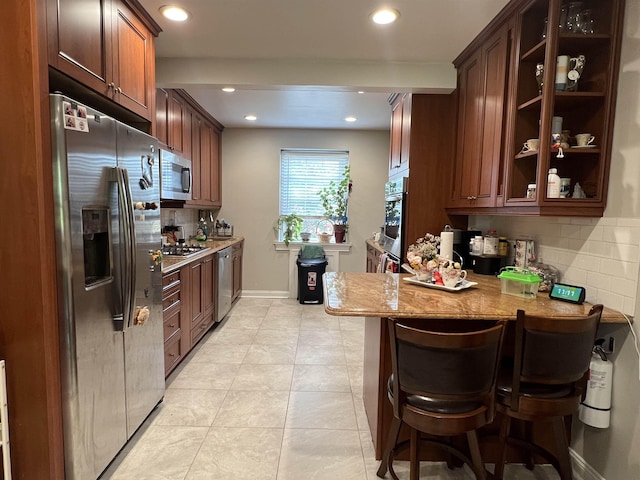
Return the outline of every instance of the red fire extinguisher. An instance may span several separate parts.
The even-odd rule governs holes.
[[[612,383],[613,375],[613,365],[612,361],[608,359],[604,350],[600,345],[596,345],[593,350],[588,376],[585,398],[580,406],[579,415],[579,419],[586,424],[598,428],[608,428],[610,424]]]

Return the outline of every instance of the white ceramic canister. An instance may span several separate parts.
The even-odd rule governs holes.
[[[499,237],[493,232],[489,232],[484,238],[483,255],[498,255],[499,251]]]

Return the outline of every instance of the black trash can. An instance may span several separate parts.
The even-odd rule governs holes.
[[[296,262],[298,269],[298,299],[301,304],[310,303],[323,303],[323,287],[322,276],[326,269],[328,262],[325,256],[313,258],[301,258],[302,251],[298,256]]]

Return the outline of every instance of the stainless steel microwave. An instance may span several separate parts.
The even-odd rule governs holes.
[[[192,200],[192,165],[190,160],[181,157],[169,151],[161,149],[160,154],[161,186],[161,199],[174,200]]]

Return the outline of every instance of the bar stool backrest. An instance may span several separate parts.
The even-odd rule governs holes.
[[[560,384],[569,384],[580,380],[588,370],[596,334],[602,312],[602,305],[595,305],[586,317],[578,318],[552,318],[527,315],[522,309],[517,312],[515,356],[514,361],[514,377],[519,374],[519,381],[549,385]]]
[[[472,398],[491,393],[494,386],[503,330],[502,324],[480,331],[456,333],[425,331],[396,322],[392,332],[392,341],[398,347],[392,347],[392,356],[397,355],[397,377],[400,390],[409,395],[420,395],[434,398],[447,399],[455,396],[459,399]]]

